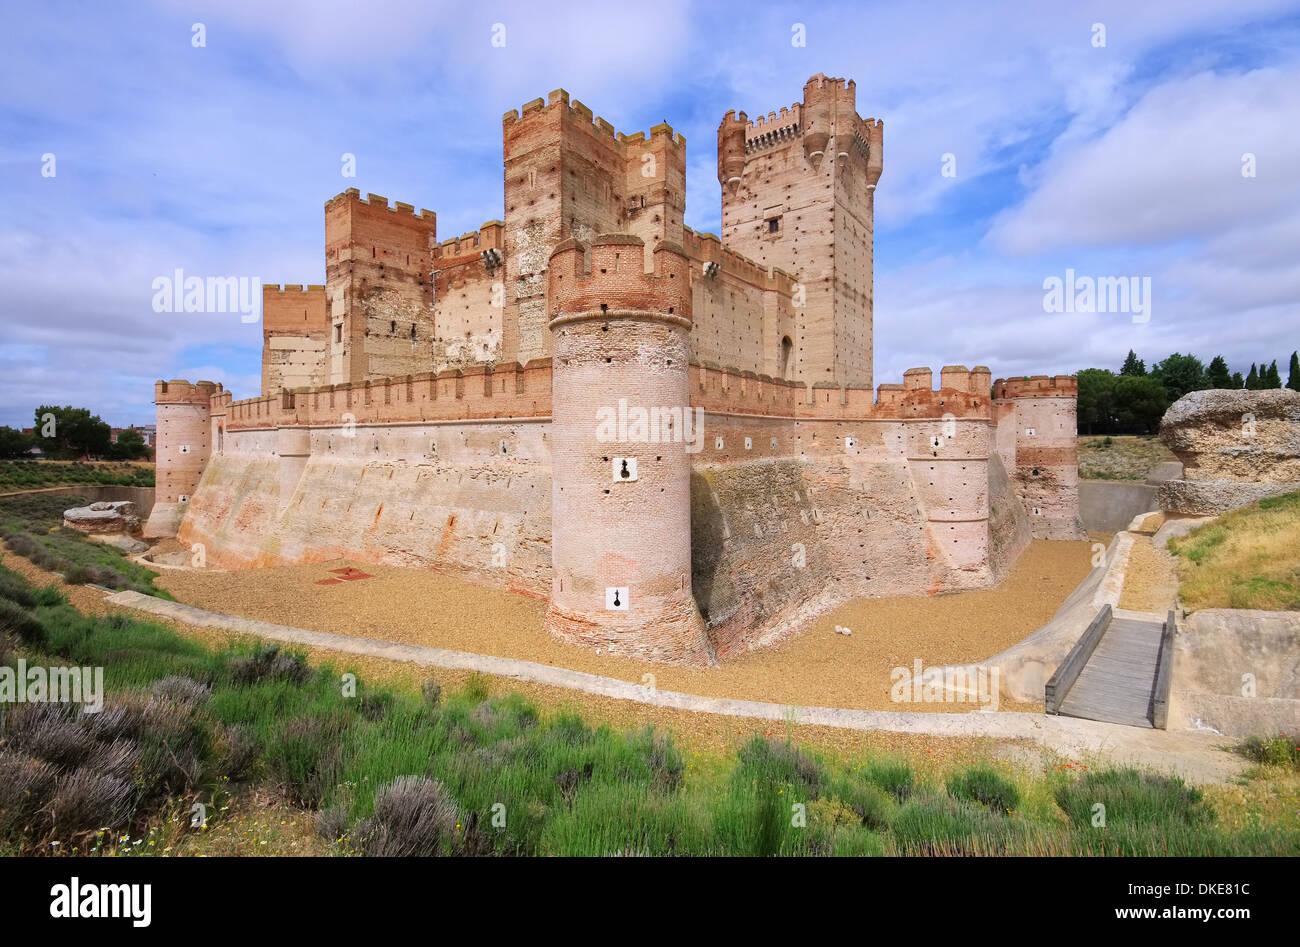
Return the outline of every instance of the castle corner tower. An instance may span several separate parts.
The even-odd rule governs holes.
[[[597,236],[589,246],[571,238],[558,244],[549,260],[549,327],[554,347],[552,367],[552,598],[546,624],[555,635],[630,656],[676,663],[699,663],[710,659],[703,619],[693,597],[690,517],[691,433],[699,433],[688,403],[691,315],[690,262],[681,248],[662,242],[653,253],[653,273],[645,273],[645,248],[641,238],[623,233]]]
[[[745,113],[728,112],[718,129],[718,176],[722,189],[722,244],[763,265],[782,269],[796,277],[802,297],[797,304],[792,377],[810,384],[821,382],[871,387],[873,382],[873,231],[874,191],[882,170],[883,122],[856,114],[854,82],[814,75],[805,85],[803,101],[749,121]]]

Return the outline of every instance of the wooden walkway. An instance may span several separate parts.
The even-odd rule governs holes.
[[[1113,617],[1108,606],[1100,613],[1049,683],[1047,689],[1048,713],[1146,728],[1164,728],[1169,684],[1169,663],[1172,659],[1173,615],[1165,622]]]

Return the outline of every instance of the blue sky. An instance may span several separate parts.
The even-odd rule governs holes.
[[[323,282],[323,202],[351,186],[437,211],[440,240],[502,216],[501,113],[561,86],[626,133],[667,120],[688,138],[687,225],[717,231],[716,126],[728,108],[757,115],[794,102],[813,73],[855,78],[859,113],[885,120],[884,169],[876,199],[875,379],[896,381],[910,365],[988,364],[997,376],[1117,366],[1130,347],[1151,362],[1176,350],[1224,356],[1243,374],[1251,361],[1287,358],[1300,342],[1300,6],[1275,2],[754,4],[483,4],[328,0],[18,4],[5,0],[0,52],[0,276],[0,424],[29,425],[37,403],[84,404],[115,425],[150,422],[155,378],[222,380],[239,398],[258,394],[261,330],[234,315],[154,313],[152,281],[179,268],[192,275],[252,275],[268,283]],[[1125,313],[1044,313],[1043,281],[1068,269],[1081,275],[1151,277],[1151,321],[1138,325]],[[341,175],[344,152],[356,155],[356,178]],[[194,23],[204,24],[206,47],[192,46]],[[1256,176],[1240,173],[1245,153],[1255,155]],[[956,176],[941,174],[944,154],[955,156]],[[791,44],[795,23],[804,25],[806,47]],[[55,155],[55,176],[41,176],[45,154]],[[497,23],[505,25],[505,46],[491,44]],[[1105,26],[1105,47],[1093,45],[1097,23]]]

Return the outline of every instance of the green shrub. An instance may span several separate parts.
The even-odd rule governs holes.
[[[45,644],[46,634],[44,626],[33,613],[7,598],[0,598],[0,636],[10,636],[30,647],[39,648]]]
[[[824,774],[820,763],[810,755],[793,744],[756,735],[739,750],[740,776],[756,778],[774,783],[800,785],[806,788],[811,797],[815,797],[824,780]]]
[[[994,812],[1007,813],[1019,807],[1021,794],[1015,785],[987,766],[975,766],[955,774],[947,780],[946,787],[949,793],[957,798],[984,805]]]
[[[832,853],[838,857],[867,857],[882,856],[886,853],[883,838],[871,829],[860,827],[839,832],[835,836]]]
[[[1164,828],[1209,826],[1214,820],[1213,810],[1205,803],[1201,790],[1187,786],[1178,778],[1126,768],[1088,773],[1080,779],[1058,786],[1054,793],[1056,802],[1076,829],[1092,829],[1095,816],[1104,811],[1105,827],[1129,828],[1151,826]],[[1105,810],[1094,809],[1100,803]]]
[[[1258,737],[1250,737],[1240,745],[1239,750],[1250,759],[1258,763],[1267,765],[1300,768],[1300,747],[1295,740],[1283,734],[1268,738]]]
[[[906,763],[886,758],[872,758],[863,763],[860,769],[860,776],[891,795],[900,803],[908,800],[912,794],[915,782],[915,777],[910,767]]]
[[[348,726],[341,713],[301,717],[289,721],[269,747],[268,761],[284,792],[294,803],[311,808],[318,808],[327,793],[338,781],[341,762],[341,736]]]
[[[1000,853],[1002,847],[999,821],[986,808],[959,799],[943,798],[918,798],[910,801],[901,810],[890,827],[900,854],[915,855],[987,855]]]

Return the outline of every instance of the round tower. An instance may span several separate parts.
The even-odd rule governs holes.
[[[155,386],[156,424],[155,455],[155,502],[143,533],[147,538],[176,536],[187,504],[196,489],[210,457],[210,400],[218,386],[206,380],[192,384],[184,380],[160,381]]]
[[[697,664],[710,659],[705,626],[692,594],[690,528],[690,447],[698,429],[688,407],[691,306],[689,261],[681,247],[661,242],[654,253],[652,274],[644,271],[644,242],[629,234],[606,234],[585,245],[571,238],[559,244],[551,255],[549,269],[549,326],[553,338],[552,505],[553,590],[547,621],[550,631],[562,638],[656,661]]]
[[[742,180],[745,164],[745,131],[748,117],[743,111],[737,116],[734,110],[728,112],[720,124],[718,131],[718,181],[734,194]]]

